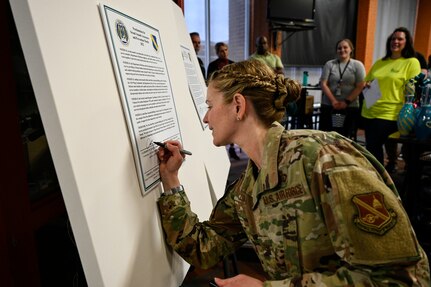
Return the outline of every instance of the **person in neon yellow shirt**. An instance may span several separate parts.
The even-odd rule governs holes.
[[[397,117],[404,103],[404,86],[407,81],[417,75],[421,72],[419,61],[415,58],[415,54],[412,37],[408,29],[399,26],[388,38],[386,44],[386,55],[381,59],[375,62],[365,79],[368,85],[374,80],[378,81],[381,93],[381,98],[369,108],[366,106],[366,98],[361,113],[365,120],[365,132],[366,148],[384,165],[383,143],[385,143],[389,135],[397,131]]]

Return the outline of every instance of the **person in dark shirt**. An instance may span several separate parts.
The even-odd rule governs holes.
[[[417,51],[415,52],[415,56],[418,60],[420,64],[421,70],[422,73],[425,74],[425,78],[428,74],[428,67],[427,62],[424,56],[424,55]]]
[[[198,55],[199,50],[200,52],[200,47],[201,43],[200,36],[198,32],[191,32],[190,35],[196,55]],[[204,80],[205,78],[206,80],[205,75],[206,75],[205,71],[205,67],[203,61],[198,57],[197,57]]]
[[[229,53],[228,46],[226,43],[222,42],[218,42],[215,46],[216,53],[218,57],[218,58],[210,63],[208,67],[207,75],[207,79],[209,79],[212,73],[218,70],[229,64],[233,63],[233,61],[229,59],[228,60]]]

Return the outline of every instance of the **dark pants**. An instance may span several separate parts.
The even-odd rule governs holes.
[[[395,142],[386,142],[385,145],[385,152],[386,150],[388,164],[396,164],[398,157],[398,144]]]
[[[356,135],[358,127],[358,122],[360,114],[359,108],[348,108],[344,110],[335,110],[332,106],[326,105],[321,105],[319,124],[319,129],[325,131],[335,131],[347,137],[352,139],[356,139]],[[346,116],[342,127],[333,127],[332,115],[336,113],[340,113]]]
[[[365,119],[364,121],[365,129],[365,133],[366,147],[383,165],[384,162],[383,146],[387,140],[390,134],[394,133],[394,132],[398,131],[397,125],[397,121],[392,121],[380,119]]]

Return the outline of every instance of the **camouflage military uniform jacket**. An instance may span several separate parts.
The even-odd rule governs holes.
[[[311,130],[299,130],[285,131],[281,125],[273,124],[268,132],[261,170],[257,173],[254,165],[251,161],[239,180],[229,187],[214,209],[209,220],[201,223],[190,208],[190,203],[184,192],[159,198],[159,206],[167,241],[183,258],[193,265],[205,268],[214,265],[248,240],[253,244],[269,279],[263,286],[430,286],[428,259],[419,245],[392,181],[381,165],[361,146],[334,133],[327,133]]]

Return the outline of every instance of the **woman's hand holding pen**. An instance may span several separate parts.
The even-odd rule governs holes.
[[[176,141],[165,141],[165,147],[160,147],[157,153],[159,161],[159,168],[161,179],[163,184],[164,190],[167,190],[179,186],[180,184],[178,177],[178,171],[182,164],[186,156],[179,151],[182,149],[180,142]]]

